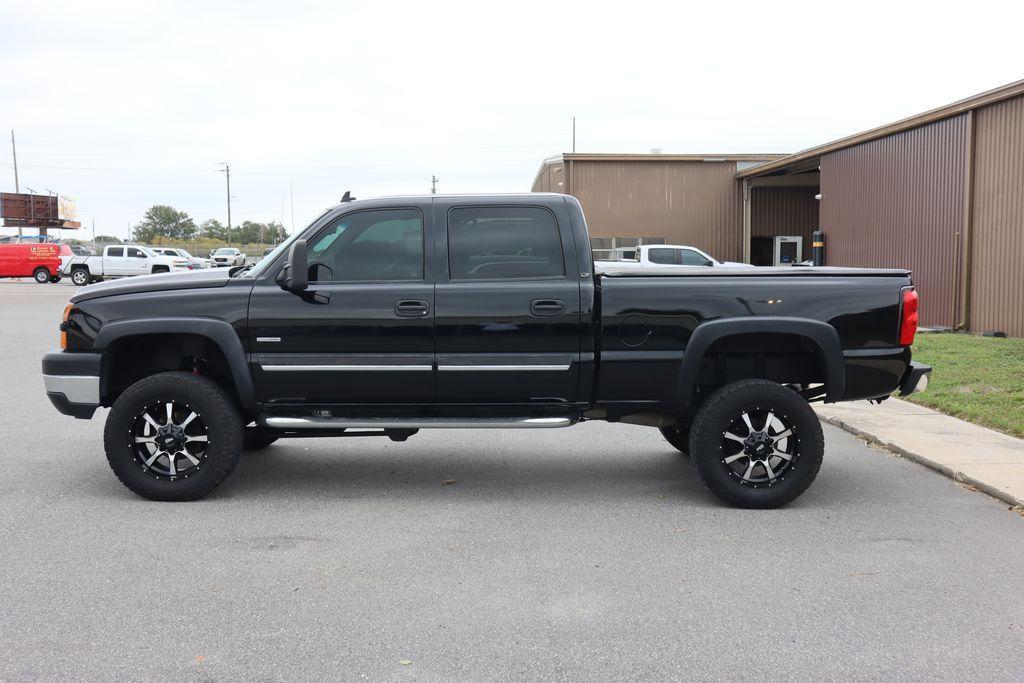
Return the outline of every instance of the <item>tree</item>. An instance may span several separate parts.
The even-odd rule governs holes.
[[[187,213],[178,211],[172,207],[164,205],[153,205],[146,213],[142,221],[135,226],[134,235],[136,240],[143,242],[152,241],[156,238],[165,238],[173,240],[190,240],[194,238],[196,233],[196,228],[194,223]]]
[[[244,221],[241,226],[233,230],[232,240],[240,244],[276,244],[287,237],[287,232],[282,224],[272,221],[268,223],[262,223],[251,221]]]
[[[221,241],[226,241],[226,228],[216,219],[208,219],[199,226],[199,237]]]
[[[121,239],[115,236],[105,235],[97,235],[93,241],[97,243],[119,244],[123,241]]]

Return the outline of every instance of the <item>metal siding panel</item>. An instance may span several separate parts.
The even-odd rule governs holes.
[[[751,237],[769,237],[783,235],[798,235],[804,238],[803,250],[804,258],[811,258],[811,233],[818,227],[819,217],[819,202],[815,199],[818,189],[811,187],[756,187],[751,189],[752,195]]]
[[[1024,96],[977,110],[975,122],[975,168],[973,202],[973,225],[970,296],[970,326],[973,331],[1000,330],[1012,336],[1024,337],[1024,190]]]
[[[821,224],[826,240],[826,257],[828,265],[910,268],[921,295],[921,320],[923,325],[955,325],[957,304],[956,288],[964,210],[967,143],[967,114],[961,115],[828,154],[821,159]]]
[[[592,237],[663,237],[670,243],[694,245],[723,260],[737,260],[741,257],[742,209],[741,185],[734,178],[736,162],[672,161],[574,161],[571,193],[579,199],[584,209]]]

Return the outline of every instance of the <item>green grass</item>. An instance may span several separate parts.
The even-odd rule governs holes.
[[[913,347],[913,359],[932,366],[933,370],[927,390],[908,397],[911,401],[960,418],[1019,437],[1024,437],[1024,339],[1001,339],[962,334],[919,334]]]

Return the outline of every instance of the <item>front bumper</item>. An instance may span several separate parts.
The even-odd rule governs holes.
[[[49,399],[60,413],[82,419],[89,419],[100,405],[100,381],[101,353],[71,353],[54,351],[43,356],[42,363],[44,386]]]
[[[907,370],[900,384],[899,391],[899,396],[906,396],[918,392],[926,390],[929,381],[929,377],[932,370],[930,366],[917,362],[911,361],[910,365]]]

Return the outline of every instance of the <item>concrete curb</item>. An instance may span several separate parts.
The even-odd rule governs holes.
[[[908,450],[898,445],[852,425],[841,419],[833,416],[826,416],[819,414],[819,419],[831,425],[844,430],[870,443],[879,445],[901,456],[930,468],[958,482],[968,484],[992,497],[1016,507],[1024,507],[1024,498],[1016,496],[1009,492],[1000,489],[950,466],[922,454]]]

